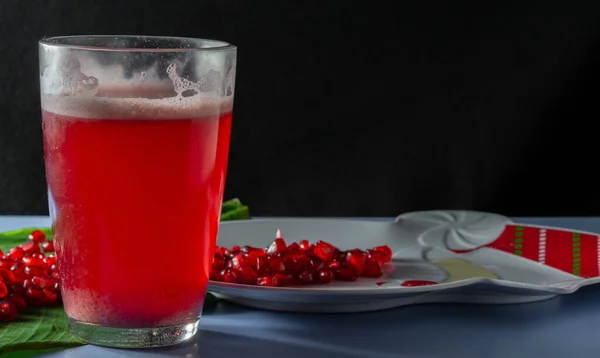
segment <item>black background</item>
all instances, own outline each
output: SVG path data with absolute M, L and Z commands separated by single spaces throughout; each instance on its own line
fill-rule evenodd
M 238 44 L 238 68 L 232 140 L 226 197 L 239 197 L 250 205 L 253 215 L 342 216 L 392 216 L 410 210 L 455 208 L 492 211 L 510 215 L 600 215 L 600 178 L 595 171 L 600 151 L 597 139 L 600 51 L 600 2 L 503 2 L 459 1 L 435 2 L 222 0 L 168 1 L 60 1 L 0 0 L 0 214 L 47 214 L 39 108 L 37 42 L 43 36 L 82 34 L 127 34 L 170 35 L 215 38 Z

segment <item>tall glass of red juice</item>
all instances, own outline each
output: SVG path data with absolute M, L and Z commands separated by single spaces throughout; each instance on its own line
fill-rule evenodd
M 92 344 L 117 347 L 151 347 L 172 345 L 188 340 L 196 333 L 207 288 L 211 260 L 217 234 L 227 166 L 233 105 L 236 47 L 221 41 L 185 38 L 130 36 L 73 36 L 49 38 L 40 41 L 40 77 L 43 131 L 49 202 L 64 305 L 71 333 Z

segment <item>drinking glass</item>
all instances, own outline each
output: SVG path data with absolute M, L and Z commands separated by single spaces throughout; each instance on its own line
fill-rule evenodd
M 210 267 L 217 234 L 227 166 L 234 92 L 236 47 L 222 41 L 187 38 L 140 36 L 67 36 L 42 39 L 39 44 L 41 103 L 45 161 L 49 202 L 63 302 L 71 333 L 92 344 L 116 347 L 151 347 L 172 345 L 188 340 L 197 330 L 209 278 Z

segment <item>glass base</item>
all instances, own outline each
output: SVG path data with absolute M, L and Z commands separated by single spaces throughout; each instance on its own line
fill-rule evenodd
M 186 324 L 167 326 L 152 328 L 121 328 L 107 327 L 78 321 L 68 318 L 68 325 L 71 333 L 78 338 L 91 344 L 102 346 L 120 348 L 143 348 L 162 347 L 180 344 L 187 341 L 194 336 L 198 329 L 199 320 Z

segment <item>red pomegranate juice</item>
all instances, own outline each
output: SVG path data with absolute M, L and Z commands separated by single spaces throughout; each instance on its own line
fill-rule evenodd
M 46 107 L 43 113 L 43 125 L 46 167 L 55 242 L 60 272 L 64 305 L 68 316 L 77 321 L 115 327 L 141 328 L 182 324 L 195 321 L 200 315 L 209 277 L 210 265 L 217 232 L 226 172 L 231 124 L 231 110 L 204 111 L 198 106 L 198 116 L 189 116 L 191 111 L 171 112 L 163 119 L 159 110 L 153 116 L 151 111 L 123 111 L 125 116 L 117 116 L 113 107 L 110 116 L 90 115 L 90 105 L 86 110 L 60 114 Z M 142 113 L 138 119 L 134 113 Z

